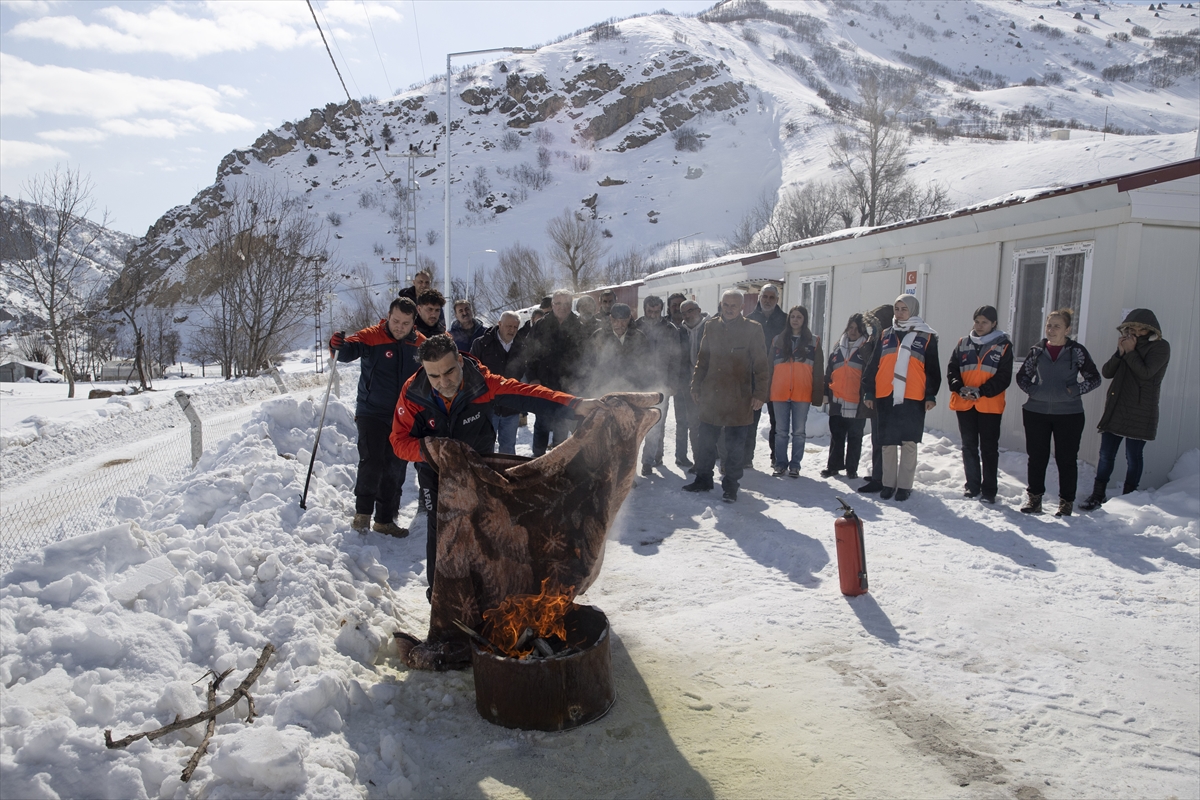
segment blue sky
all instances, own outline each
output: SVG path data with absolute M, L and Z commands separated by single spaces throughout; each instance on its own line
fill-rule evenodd
M 52 0 L 3 0 L 0 4 L 0 192 L 16 197 L 28 177 L 63 164 L 80 169 L 94 180 L 97 207 L 108 211 L 110 226 L 139 236 L 169 208 L 183 203 L 213 181 L 219 160 L 230 150 L 249 145 L 263 131 L 345 97 L 304 0 L 189 2 L 56 2 Z M 695 13 L 713 5 L 706 0 L 312 0 L 352 96 L 384 98 L 445 70 L 446 52 L 540 44 L 608 18 L 667 9 L 676 13 Z

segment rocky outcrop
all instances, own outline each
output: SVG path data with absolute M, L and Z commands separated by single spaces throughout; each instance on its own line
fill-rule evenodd
M 574 78 L 564 82 L 564 88 L 571 98 L 572 105 L 576 108 L 581 108 L 601 97 L 605 94 L 617 88 L 624 80 L 624 76 L 617 70 L 604 63 L 586 68 Z
M 668 98 L 675 100 L 660 113 L 656 121 L 646 121 L 646 130 L 628 134 L 615 149 L 621 151 L 648 143 L 663 133 L 675 129 L 702 111 L 720 111 L 747 102 L 748 98 L 741 82 L 730 80 L 712 83 L 730 73 L 724 62 L 712 62 L 685 51 L 674 51 L 663 59 L 655 59 L 642 70 L 643 81 L 619 86 L 620 98 L 603 105 L 601 113 L 591 118 L 581 131 L 586 138 L 597 141 L 607 138 L 632 122 L 645 110 Z M 604 84 L 595 79 L 603 76 L 607 85 L 616 85 L 610 74 L 592 67 L 589 100 L 594 100 L 607 92 L 595 95 Z M 680 95 L 698 84 L 705 84 L 686 98 Z

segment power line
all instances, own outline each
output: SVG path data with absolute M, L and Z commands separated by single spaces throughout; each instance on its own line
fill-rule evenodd
M 329 36 L 333 40 L 334 44 L 339 50 L 339 54 L 343 60 L 347 62 L 347 74 L 350 74 L 351 82 L 356 84 L 356 91 L 361 94 L 361 90 L 357 85 L 349 66 L 349 61 L 341 50 L 339 44 L 333 34 L 332 26 L 329 26 L 328 20 L 325 18 L 326 26 L 331 28 Z M 324 17 L 324 13 L 323 9 L 319 9 L 319 0 L 318 1 L 318 8 L 321 12 L 322 19 Z M 305 0 L 310 3 L 310 8 L 311 6 L 310 0 Z M 324 40 L 324 34 L 322 36 Z M 328 50 L 328 44 L 326 46 Z
M 352 100 L 350 94 L 330 49 L 313 7 L 311 0 L 305 0 L 313 17 L 316 26 L 328 53 L 335 70 L 348 100 Z
M 424 67 L 423 52 L 421 46 L 421 38 L 419 32 L 419 27 L 417 22 L 415 0 L 410 0 L 413 10 L 413 20 L 417 43 L 419 56 L 422 70 L 422 82 L 426 80 L 427 73 Z
M 327 42 L 324 33 L 318 20 L 312 4 L 312 0 L 306 0 L 312 14 L 315 24 L 326 48 L 328 54 L 340 81 L 348 100 L 350 109 L 354 109 L 354 102 L 342 77 L 340 71 Z M 375 148 L 371 148 L 372 152 L 384 175 L 390 181 L 393 173 L 387 169 Z M 357 115 L 362 117 L 361 104 Z M 351 75 L 352 81 L 354 77 Z M 339 53 L 341 52 L 339 46 Z
M 392 91 L 395 91 L 386 70 L 386 66 L 379 48 L 367 10 L 366 0 L 361 0 L 365 18 L 366 18 L 375 48 L 378 55 L 388 88 Z

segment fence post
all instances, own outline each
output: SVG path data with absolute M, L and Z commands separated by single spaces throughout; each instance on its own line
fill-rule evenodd
M 277 366 L 272 366 L 269 370 L 269 372 L 273 378 L 280 394 L 287 394 L 287 388 L 282 378 Z
M 202 430 L 202 425 L 199 415 L 190 402 L 190 395 L 182 390 L 175 392 L 176 399 L 190 423 L 191 431 L 191 442 L 192 466 L 195 467 L 203 453 Z

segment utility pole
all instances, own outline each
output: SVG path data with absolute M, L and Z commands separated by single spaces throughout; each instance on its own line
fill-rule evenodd
M 407 157 L 406 191 L 401 201 L 401 219 L 397 221 L 397 240 L 399 257 L 380 260 L 392 262 L 393 295 L 403 287 L 399 273 L 399 264 L 404 264 L 404 281 L 409 281 L 418 269 L 417 234 L 416 212 L 417 206 L 415 193 L 419 188 L 416 178 L 416 160 L 420 158 L 434 158 L 437 152 L 430 154 L 423 153 L 419 146 L 410 144 L 406 152 L 398 152 L 384 151 L 389 157 Z
M 501 52 L 516 54 L 531 54 L 537 52 L 537 48 L 511 47 L 496 48 L 448 53 L 446 59 L 446 88 L 447 99 L 445 129 L 445 141 L 444 230 L 444 294 L 447 302 L 452 302 L 451 265 L 451 169 L 450 165 L 451 149 L 450 145 L 452 104 L 452 79 L 451 62 L 453 57 Z

